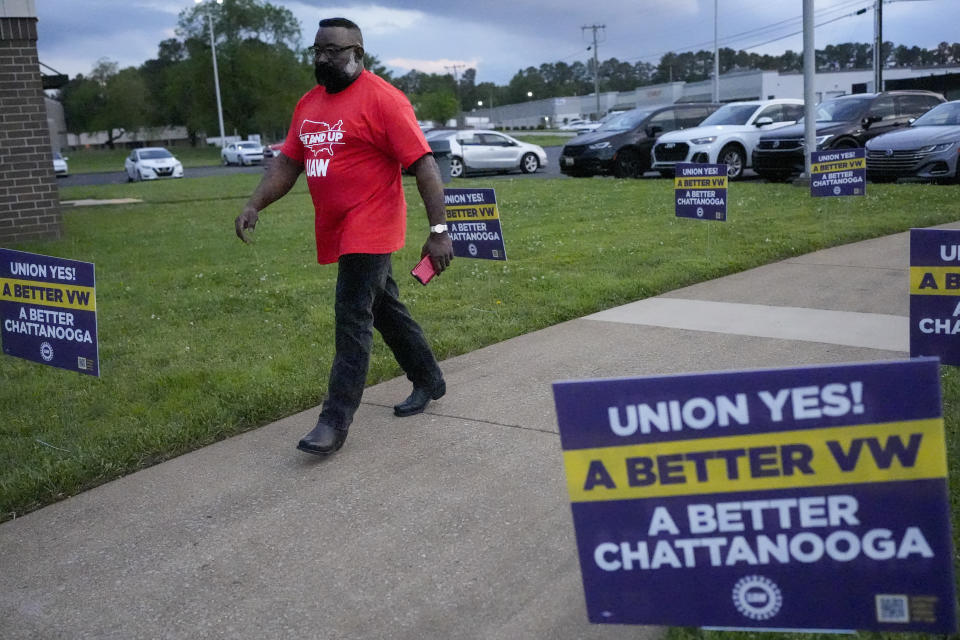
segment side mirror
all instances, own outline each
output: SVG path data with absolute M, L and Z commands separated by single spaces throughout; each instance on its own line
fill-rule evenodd
M 659 125 L 651 125 L 646 128 L 646 132 L 647 136 L 652 138 L 658 135 L 663 132 L 663 127 Z
M 876 115 L 868 115 L 867 117 L 863 118 L 862 123 L 863 128 L 869 128 L 872 124 L 881 120 L 881 117 Z
M 770 117 L 760 117 L 755 122 L 755 126 L 759 127 L 771 124 L 775 121 Z
M 908 124 L 911 125 L 918 119 L 916 117 L 912 117 L 908 119 Z

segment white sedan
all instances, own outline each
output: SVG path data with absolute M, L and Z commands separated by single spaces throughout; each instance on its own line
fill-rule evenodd
M 263 163 L 264 153 L 263 147 L 258 143 L 249 141 L 232 143 L 224 147 L 221 152 L 221 159 L 224 165 L 236 164 L 245 166 L 255 164 L 259 164 Z
M 68 158 L 63 156 L 58 152 L 54 152 L 53 159 L 53 168 L 57 177 L 65 177 L 69 175 L 68 163 L 67 162 Z
M 448 139 L 451 147 L 450 172 L 451 177 L 463 177 L 467 171 L 508 171 L 518 169 L 525 173 L 533 173 L 547 164 L 547 154 L 540 146 L 519 141 L 505 134 L 489 130 L 465 130 L 452 133 Z
M 160 147 L 146 147 L 133 149 L 125 161 L 125 170 L 129 181 L 153 180 L 160 178 L 182 178 L 184 174 L 183 165 L 167 149 Z
M 774 99 L 770 100 L 729 103 L 716 110 L 696 127 L 672 131 L 660 136 L 652 150 L 652 168 L 666 175 L 673 172 L 677 163 L 727 164 L 729 179 L 734 180 L 742 177 L 745 169 L 749 168 L 753 151 L 757 144 L 761 133 L 792 124 L 803 116 L 803 101 L 796 99 Z
M 559 131 L 573 131 L 577 133 L 582 133 L 596 130 L 600 126 L 601 122 L 597 121 L 590 121 L 577 118 L 570 120 L 565 124 L 559 127 Z

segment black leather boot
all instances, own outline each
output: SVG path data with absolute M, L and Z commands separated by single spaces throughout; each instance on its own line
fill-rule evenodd
M 299 441 L 297 448 L 302 451 L 316 455 L 325 455 L 333 453 L 340 449 L 345 441 L 348 433 L 347 429 L 340 429 L 336 428 L 322 420 L 318 420 L 316 427 Z
M 414 387 L 413 392 L 401 403 L 394 406 L 394 412 L 397 417 L 404 417 L 422 413 L 431 399 L 438 399 L 445 395 L 446 390 L 445 381 L 441 380 L 436 386 L 430 389 Z

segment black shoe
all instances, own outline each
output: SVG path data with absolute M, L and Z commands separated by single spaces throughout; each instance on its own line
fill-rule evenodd
M 438 399 L 445 395 L 446 390 L 445 381 L 441 380 L 433 389 L 415 387 L 409 397 L 399 404 L 394 406 L 394 412 L 397 417 L 404 417 L 422 413 L 431 399 Z
M 322 420 L 318 420 L 316 427 L 299 441 L 297 449 L 309 453 L 317 455 L 325 455 L 335 452 L 341 448 L 346 439 L 348 431 L 345 429 L 340 429 L 336 428 Z

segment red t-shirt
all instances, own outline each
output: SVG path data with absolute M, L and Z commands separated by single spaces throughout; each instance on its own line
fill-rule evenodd
M 352 253 L 390 253 L 402 248 L 405 239 L 406 205 L 402 187 L 401 166 L 407 167 L 431 150 L 416 120 L 412 107 L 403 93 L 374 74 L 364 70 L 354 82 L 341 92 L 329 94 L 321 85 L 306 93 L 297 104 L 288 135 L 281 150 L 286 156 L 303 164 L 315 209 L 315 228 L 318 262 L 322 264 L 336 262 L 341 255 Z

